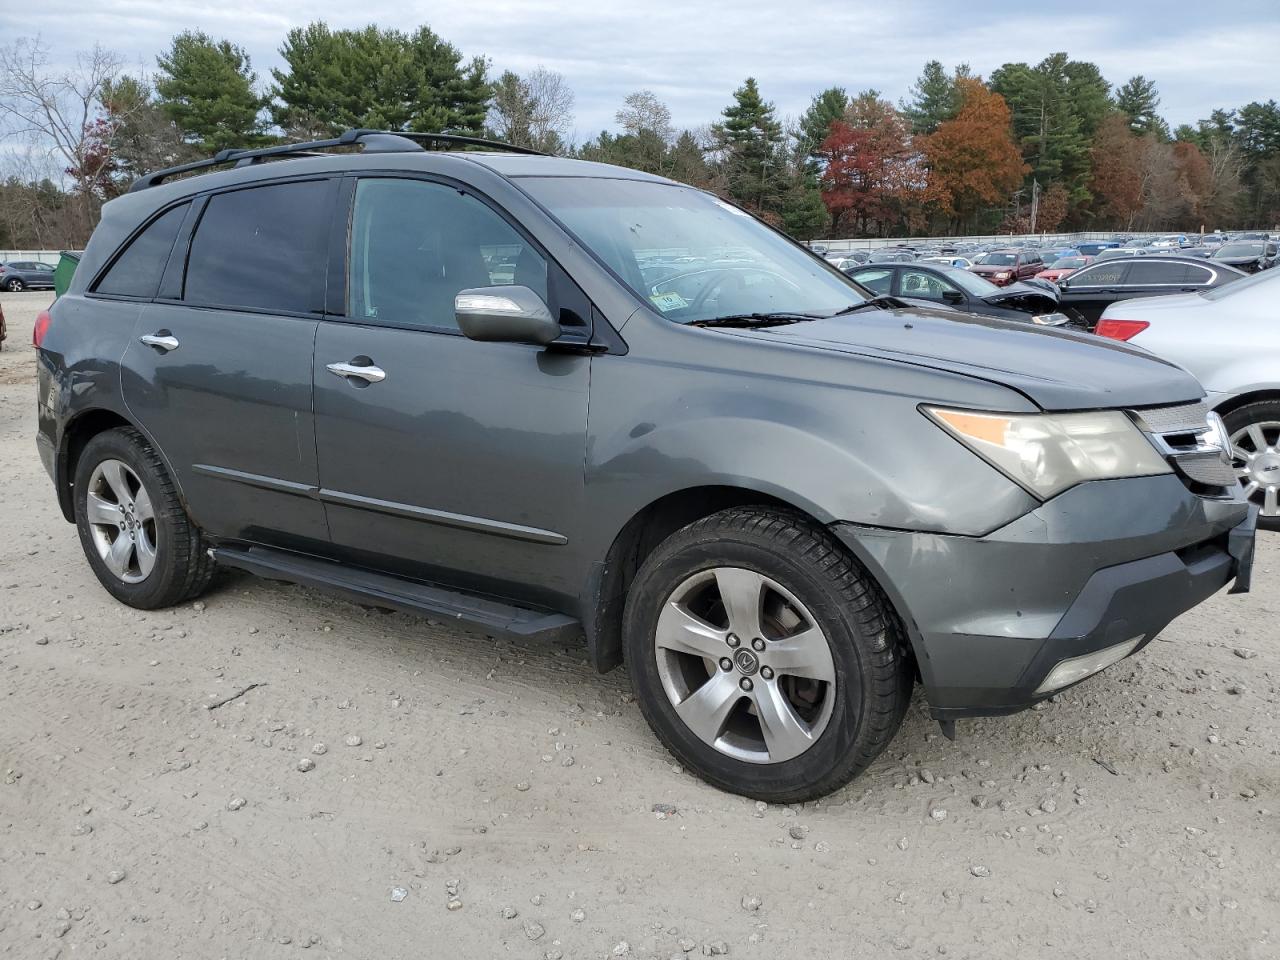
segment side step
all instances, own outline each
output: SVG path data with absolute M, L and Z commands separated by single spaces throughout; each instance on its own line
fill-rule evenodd
M 490 634 L 550 640 L 569 638 L 582 633 L 581 624 L 573 617 L 511 605 L 494 599 L 346 566 L 318 558 L 262 547 L 238 547 L 221 546 L 210 549 L 211 556 L 219 564 L 244 570 L 267 579 L 290 582 L 320 589 L 354 602 L 379 606 L 458 623 Z

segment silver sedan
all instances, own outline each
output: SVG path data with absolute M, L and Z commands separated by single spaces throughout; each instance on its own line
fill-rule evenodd
M 1261 525 L 1280 530 L 1280 270 L 1268 270 L 1226 285 L 1195 293 L 1119 301 L 1105 308 L 1095 333 L 1140 346 L 1190 371 L 1204 385 L 1210 406 L 1222 416 L 1231 439 L 1236 468 L 1247 496 L 1261 508 Z

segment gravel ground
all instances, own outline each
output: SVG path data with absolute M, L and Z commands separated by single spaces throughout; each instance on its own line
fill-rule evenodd
M 578 957 L 1137 957 L 1272 958 L 1280 956 L 1280 761 L 1277 748 L 1280 633 L 1275 588 L 1280 536 L 1262 534 L 1253 594 L 1217 597 L 1180 619 L 1149 649 L 1039 709 L 1004 719 L 961 722 L 956 744 L 941 738 L 919 695 L 891 749 L 857 782 L 819 803 L 769 807 L 715 791 L 677 767 L 647 730 L 621 672 L 596 676 L 580 647 L 494 641 L 414 617 L 364 609 L 308 590 L 223 572 L 200 603 L 147 614 L 118 605 L 96 584 L 34 452 L 32 320 L 48 294 L 3 295 L 11 335 L 0 358 L 0 957 L 239 958 Z

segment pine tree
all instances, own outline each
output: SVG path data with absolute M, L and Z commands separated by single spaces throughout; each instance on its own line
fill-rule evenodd
M 775 117 L 773 104 L 764 101 L 754 78 L 749 78 L 734 92 L 734 102 L 722 111 L 723 120 L 711 127 L 715 148 L 719 153 L 728 195 L 742 205 L 762 212 L 776 208 L 785 180 L 782 126 Z
M 928 134 L 934 132 L 940 124 L 953 118 L 960 108 L 959 81 L 970 77 L 970 70 L 967 64 L 960 64 L 949 77 L 940 62 L 933 59 L 926 64 L 921 75 L 910 90 L 910 100 L 902 102 L 902 112 L 911 124 L 912 131 L 917 134 Z
M 812 172 L 817 172 L 817 155 L 821 144 L 831 132 L 831 125 L 842 119 L 849 104 L 849 96 L 843 87 L 831 87 L 814 96 L 809 106 L 801 118 L 797 139 L 797 153 L 802 156 Z
M 154 82 L 159 105 L 166 116 L 175 123 L 186 141 L 209 153 L 229 147 L 245 147 L 263 143 L 263 125 L 260 115 L 266 100 L 255 91 L 256 75 L 244 50 L 226 40 L 214 40 L 201 31 L 186 31 L 173 37 L 169 50 L 157 58 L 160 73 Z
M 1118 111 L 1128 117 L 1131 131 L 1138 136 L 1154 132 L 1163 139 L 1168 139 L 1168 127 L 1156 111 L 1161 101 L 1154 82 L 1140 75 L 1136 75 L 1128 80 L 1117 92 L 1115 104 Z

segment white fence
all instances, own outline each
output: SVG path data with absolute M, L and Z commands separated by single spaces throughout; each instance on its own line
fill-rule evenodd
M 0 262 L 25 261 L 43 262 L 55 265 L 59 262 L 61 250 L 0 250 Z
M 1112 232 L 1049 233 L 1022 235 L 995 235 L 948 237 L 878 238 L 814 240 L 809 244 L 823 246 L 829 251 L 871 250 L 903 245 L 915 247 L 921 246 L 936 247 L 944 244 L 948 245 L 965 243 L 980 244 L 999 244 L 1014 247 L 1033 241 L 1042 244 L 1061 244 L 1065 247 L 1081 242 L 1110 240 L 1116 233 Z

